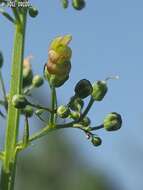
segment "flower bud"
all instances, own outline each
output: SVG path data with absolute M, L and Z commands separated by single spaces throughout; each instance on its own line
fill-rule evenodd
M 114 131 L 120 129 L 122 124 L 122 120 L 121 115 L 115 112 L 111 112 L 113 113 L 109 113 L 105 118 L 103 123 L 104 127 L 107 131 Z
M 70 101 L 69 104 L 70 109 L 74 110 L 75 111 L 79 111 L 83 108 L 84 104 L 83 100 L 81 98 L 77 97 L 76 98 L 73 96 Z
M 87 79 L 83 79 L 81 80 L 76 84 L 75 89 L 75 95 L 81 98 L 82 99 L 83 99 L 87 97 L 91 94 L 92 94 L 93 88 L 90 82 L 91 81 L 85 80 Z
M 29 10 L 29 15 L 34 18 L 35 17 L 37 16 L 39 12 L 38 12 L 37 8 L 33 7 L 30 7 Z
M 4 61 L 2 52 L 0 52 L 0 68 L 2 68 L 3 64 Z
M 92 121 L 88 118 L 90 117 L 84 117 L 84 118 L 80 123 L 85 127 L 89 126 L 91 122 Z
M 94 83 L 93 86 L 93 90 L 92 95 L 93 99 L 97 101 L 101 101 L 103 99 L 107 92 L 108 88 L 106 82 L 107 81 L 98 81 Z
M 74 9 L 78 10 L 82 10 L 85 6 L 86 4 L 84 0 L 72 0 L 72 5 Z
M 24 114 L 28 117 L 32 117 L 33 116 L 33 112 L 34 112 L 32 107 L 28 105 L 23 109 L 22 110 L 22 114 Z
M 100 137 L 94 136 L 93 136 L 91 140 L 91 141 L 94 146 L 98 146 L 102 144 L 102 141 Z
M 31 66 L 30 61 L 32 58 L 32 56 L 28 56 L 28 57 L 24 59 L 23 64 L 23 88 L 28 86 L 31 85 L 33 77 L 33 74 Z
M 67 118 L 69 116 L 70 112 L 69 108 L 67 106 L 61 105 L 62 106 L 58 107 L 57 112 L 58 116 L 62 118 Z
M 62 5 L 64 9 L 68 8 L 68 4 L 69 4 L 68 0 L 62 0 Z
M 75 112 L 71 112 L 70 117 L 74 120 L 78 120 L 80 117 L 80 112 L 74 111 Z
M 37 88 L 41 86 L 41 84 L 42 86 L 44 82 L 42 77 L 38 75 L 35 75 L 33 78 L 32 83 L 33 87 Z
M 45 76 L 51 84 L 56 87 L 60 87 L 69 77 L 69 75 L 71 68 L 71 63 L 70 61 L 72 53 L 71 48 L 67 46 L 71 40 L 71 36 L 70 35 L 67 35 L 63 36 L 62 38 L 62 36 L 55 38 L 51 43 L 49 48 L 48 57 L 48 61 L 45 67 Z
M 19 94 L 15 94 L 17 95 L 14 95 L 12 99 L 12 103 L 15 108 L 21 109 L 25 108 L 28 103 L 28 102 L 24 96 Z

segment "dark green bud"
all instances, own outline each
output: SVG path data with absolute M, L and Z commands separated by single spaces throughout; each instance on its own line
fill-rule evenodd
M 70 109 L 74 110 L 75 111 L 79 111 L 83 108 L 84 104 L 84 102 L 81 98 L 77 97 L 76 98 L 73 96 L 70 101 L 69 104 Z
M 70 117 L 74 120 L 78 120 L 80 117 L 80 113 L 75 111 L 76 112 L 71 112 Z
M 82 99 L 86 98 L 87 97 L 91 94 L 92 94 L 93 90 L 93 88 L 89 80 L 83 79 L 81 80 L 76 84 L 75 89 L 75 95 Z
M 91 123 L 91 119 L 90 121 L 89 117 L 84 117 L 84 118 L 80 123 L 84 126 L 86 127 L 90 125 Z
M 42 77 L 38 75 L 35 75 L 33 78 L 32 83 L 33 87 L 37 88 L 41 86 L 42 84 L 43 86 L 44 81 Z
M 115 112 L 111 112 L 113 113 L 109 113 L 105 118 L 103 123 L 104 127 L 107 131 L 114 131 L 120 129 L 122 125 L 122 120 L 121 115 Z
M 67 106 L 61 105 L 62 106 L 58 107 L 57 111 L 57 115 L 62 118 L 67 118 L 69 116 L 70 112 L 69 108 Z
M 32 70 L 28 69 L 23 69 L 23 88 L 28 86 L 31 85 L 33 77 L 33 73 Z
M 69 3 L 68 0 L 62 0 L 62 5 L 64 9 L 68 8 Z
M 2 68 L 4 60 L 2 52 L 0 52 L 0 68 Z
M 94 136 L 93 136 L 91 140 L 91 141 L 94 146 L 98 146 L 102 144 L 102 141 L 100 137 Z
M 78 10 L 82 10 L 85 6 L 86 4 L 84 0 L 72 0 L 72 5 L 74 9 Z
M 19 94 L 15 94 L 17 95 L 14 95 L 12 99 L 12 103 L 15 108 L 21 109 L 25 108 L 28 103 L 28 102 L 24 96 Z
M 93 86 L 93 90 L 92 95 L 93 99 L 97 101 L 101 101 L 104 97 L 106 94 L 108 90 L 108 89 L 106 81 L 98 81 L 94 83 Z
M 33 112 L 34 112 L 32 107 L 28 105 L 23 109 L 22 110 L 22 114 L 26 115 L 28 117 L 32 117 L 33 116 Z
M 36 17 L 38 14 L 39 13 L 37 8 L 34 7 L 30 7 L 29 10 L 29 15 L 32 17 Z

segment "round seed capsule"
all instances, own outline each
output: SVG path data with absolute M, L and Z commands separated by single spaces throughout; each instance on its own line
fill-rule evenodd
M 102 144 L 102 141 L 100 137 L 94 136 L 93 136 L 91 140 L 91 141 L 94 146 L 98 146 Z
M 72 0 L 72 5 L 74 9 L 78 10 L 82 10 L 85 6 L 86 4 L 84 0 Z
M 81 98 L 82 99 L 86 98 L 87 97 L 91 94 L 92 94 L 93 90 L 93 88 L 89 80 L 83 79 L 81 80 L 76 84 L 75 89 L 75 95 Z
M 34 18 L 35 17 L 37 16 L 39 12 L 38 13 L 38 9 L 34 7 L 30 7 L 29 10 L 29 15 Z
M 121 128 L 122 124 L 122 120 L 121 115 L 115 112 L 111 112 L 113 113 L 109 113 L 105 118 L 103 123 L 104 127 L 107 131 L 115 131 Z
M 17 95 L 14 95 L 12 99 L 12 103 L 15 108 L 21 109 L 25 108 L 28 103 L 28 102 L 24 96 L 19 94 L 15 94 Z

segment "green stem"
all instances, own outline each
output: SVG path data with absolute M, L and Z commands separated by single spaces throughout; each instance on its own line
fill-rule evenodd
M 55 87 L 53 86 L 51 86 L 51 109 L 52 111 L 50 119 L 50 125 L 53 126 L 54 126 L 55 122 L 55 113 L 54 113 L 56 101 L 56 94 Z
M 19 94 L 21 93 L 22 83 L 22 71 L 23 65 L 24 45 L 25 37 L 26 21 L 26 17 L 27 13 L 26 12 L 20 15 L 21 19 L 21 23 L 17 23 L 15 26 L 15 33 L 14 44 L 13 53 L 12 66 L 11 77 L 10 90 L 10 94 L 8 108 L 8 112 L 7 125 L 6 132 L 5 153 L 5 158 L 3 163 L 1 179 L 0 189 L 7 190 L 13 190 L 14 188 L 15 169 L 16 161 L 16 156 L 15 152 L 18 134 L 19 126 L 19 119 L 20 115 L 19 110 L 13 107 L 12 102 L 12 98 L 15 94 Z
M 82 120 L 88 113 L 92 106 L 94 102 L 94 99 L 91 97 L 89 102 L 86 108 L 81 116 L 82 117 L 78 120 Z

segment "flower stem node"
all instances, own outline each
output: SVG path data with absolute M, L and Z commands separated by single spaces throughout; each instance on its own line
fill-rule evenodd
M 2 68 L 4 60 L 2 52 L 0 52 L 0 70 Z
M 94 146 L 99 146 L 103 143 L 102 142 L 101 138 L 96 136 L 92 136 L 92 137 L 91 141 Z
M 19 94 L 17 94 L 13 96 L 12 101 L 13 106 L 18 109 L 22 109 L 26 107 L 27 104 L 28 106 L 28 102 L 24 96 Z
M 106 94 L 108 90 L 107 84 L 106 81 L 98 81 L 94 83 L 93 84 L 93 89 L 92 96 L 95 101 L 99 101 L 103 100 L 103 99 Z
M 66 106 L 62 105 L 58 107 L 57 111 L 57 115 L 62 118 L 67 118 L 69 116 L 70 112 L 69 108 Z
M 35 75 L 33 78 L 32 83 L 33 87 L 37 88 L 43 85 L 44 81 L 42 77 L 38 75 Z
M 82 10 L 85 6 L 86 4 L 84 0 L 72 0 L 72 5 L 74 9 L 78 10 Z
M 34 18 L 35 17 L 39 14 L 37 13 L 39 13 L 37 8 L 33 7 L 29 7 L 29 15 Z
M 115 112 L 111 112 L 113 113 L 109 113 L 105 118 L 103 123 L 104 127 L 107 131 L 115 131 L 121 128 L 122 124 L 122 120 L 121 115 Z
M 83 99 L 87 97 L 92 94 L 93 90 L 93 88 L 89 80 L 85 79 L 80 80 L 76 85 L 75 88 L 74 92 L 75 90 L 75 95 L 80 98 Z
M 34 112 L 32 107 L 28 105 L 23 109 L 22 110 L 22 114 L 26 115 L 26 117 L 32 117 Z

